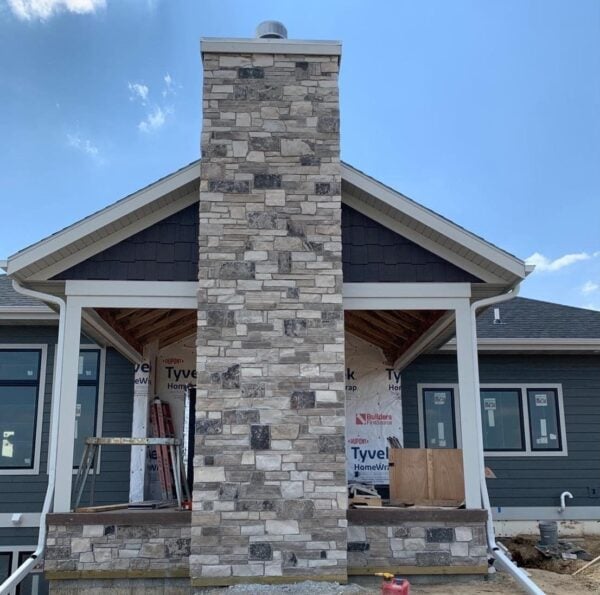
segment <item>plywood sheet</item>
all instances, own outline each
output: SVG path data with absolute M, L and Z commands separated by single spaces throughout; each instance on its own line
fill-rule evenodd
M 462 460 L 462 451 L 458 449 L 390 449 L 390 499 L 393 504 L 438 505 L 442 502 L 446 505 L 458 505 L 464 501 L 464 476 Z

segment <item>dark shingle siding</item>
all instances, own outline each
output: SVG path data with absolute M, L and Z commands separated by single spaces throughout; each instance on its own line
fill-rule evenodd
M 498 478 L 488 481 L 492 506 L 528 507 L 558 506 L 561 491 L 570 490 L 575 497 L 568 506 L 600 506 L 600 499 L 589 497 L 588 487 L 600 487 L 600 375 L 600 356 L 590 355 L 480 355 L 480 375 L 482 384 L 514 384 L 545 383 L 562 385 L 566 423 L 568 456 L 556 457 L 487 457 L 486 462 Z M 414 448 L 419 446 L 417 399 L 417 383 L 457 383 L 456 357 L 448 355 L 421 356 L 403 372 L 402 379 L 405 446 Z
M 588 338 L 600 338 L 600 312 L 531 299 L 517 297 L 495 307 L 499 308 L 501 324 L 494 324 L 494 307 L 488 309 L 478 316 L 477 328 L 478 336 L 482 338 L 569 338 L 577 339 Z
M 478 278 L 450 263 L 348 206 L 342 204 L 342 243 L 343 273 L 345 282 L 479 282 Z
M 57 275 L 54 279 L 115 280 L 178 281 L 196 281 L 198 277 L 198 229 L 199 221 L 198 204 L 194 204 L 169 217 Z

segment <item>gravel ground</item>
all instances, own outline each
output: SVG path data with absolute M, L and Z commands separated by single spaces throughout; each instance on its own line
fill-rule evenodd
M 196 592 L 196 595 L 244 595 L 248 594 L 257 595 L 277 595 L 281 594 L 290 595 L 370 595 L 376 593 L 381 593 L 379 589 L 375 591 L 363 588 L 355 584 L 343 585 L 336 583 L 309 581 L 286 585 L 268 585 L 242 584 L 224 589 L 204 589 Z
M 310 581 L 300 583 L 270 586 L 246 584 L 224 589 L 207 589 L 196 591 L 196 595 L 361 595 L 380 595 L 381 591 L 379 587 L 362 587 L 355 584 L 343 585 Z M 516 583 L 509 576 L 498 572 L 491 580 L 453 581 L 427 585 L 415 584 L 411 585 L 411 595 L 516 595 L 521 592 Z M 600 591 L 600 575 L 583 573 L 575 577 L 537 569 L 529 570 L 531 577 L 547 595 L 598 595 Z

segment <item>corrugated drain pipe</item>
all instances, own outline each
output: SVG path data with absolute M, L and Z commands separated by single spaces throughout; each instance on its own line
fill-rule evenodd
M 54 380 L 54 387 L 51 411 L 51 431 L 49 445 L 48 485 L 40 517 L 38 543 L 36 549 L 0 586 L 0 595 L 6 595 L 26 577 L 36 564 L 42 560 L 45 552 L 46 530 L 46 517 L 52 506 L 56 479 L 57 441 L 61 395 L 62 365 L 64 349 L 64 332 L 66 304 L 63 300 L 55 296 L 23 288 L 14 278 L 12 282 L 15 291 L 23 295 L 54 304 L 59 307 L 59 326 L 57 346 L 56 365 Z
M 485 467 L 481 421 L 477 425 L 478 452 L 480 467 L 480 488 L 483 508 L 487 510 L 487 533 L 488 551 L 502 569 L 513 577 L 526 593 L 533 595 L 545 595 L 545 592 L 532 581 L 525 571 L 517 566 L 496 543 L 494 524 L 485 475 Z M 478 354 L 476 324 L 476 315 L 478 309 L 507 301 L 518 295 L 520 286 L 518 285 L 511 292 L 502 295 L 484 299 L 474 302 L 471 306 L 471 311 L 473 334 L 473 349 L 475 386 L 476 388 L 475 395 L 479 395 L 480 380 L 479 375 Z M 482 419 L 480 398 L 476 398 L 477 416 L 478 421 Z

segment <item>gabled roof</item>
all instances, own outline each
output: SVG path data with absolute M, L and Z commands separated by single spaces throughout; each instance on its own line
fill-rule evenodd
M 200 165 L 198 160 L 175 172 L 31 246 L 12 255 L 7 262 L 7 273 L 21 280 L 34 281 L 46 280 L 111 246 L 198 201 L 199 197 Z M 342 163 L 342 196 L 345 203 L 482 280 L 497 293 L 517 284 L 528 272 L 524 263 L 517 258 L 368 176 L 347 164 Z
M 542 301 L 519 297 L 513 299 L 486 310 L 478 318 L 477 325 L 478 337 L 485 339 L 600 339 L 600 311 L 591 310 Z M 499 322 L 494 323 L 494 309 L 499 310 Z

